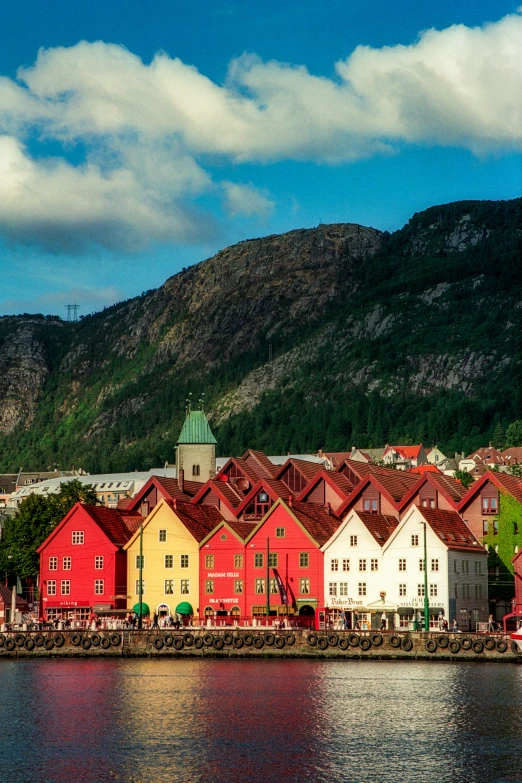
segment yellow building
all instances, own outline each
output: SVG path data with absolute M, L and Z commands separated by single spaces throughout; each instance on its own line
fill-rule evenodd
M 198 616 L 199 610 L 199 544 L 223 518 L 215 507 L 203 506 L 172 500 L 162 499 L 142 523 L 142 600 L 144 606 L 144 614 L 157 612 L 161 615 L 178 613 Z M 128 608 L 133 609 L 139 601 L 140 545 L 140 532 L 139 528 L 125 546 L 127 557 Z

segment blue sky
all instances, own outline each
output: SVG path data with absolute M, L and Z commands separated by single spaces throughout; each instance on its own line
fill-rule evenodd
M 157 286 L 176 271 L 242 239 L 330 222 L 356 222 L 392 231 L 402 226 L 414 212 L 435 204 L 462 199 L 501 199 L 522 196 L 522 16 L 515 3 L 468 1 L 421 3 L 417 0 L 389 2 L 273 0 L 184 0 L 53 2 L 5 0 L 0 35 L 0 262 L 3 280 L 0 313 L 39 312 L 65 314 L 64 304 L 77 300 L 83 314 Z

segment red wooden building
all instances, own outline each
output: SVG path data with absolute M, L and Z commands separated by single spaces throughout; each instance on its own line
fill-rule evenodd
M 199 600 L 200 616 L 210 617 L 219 617 L 230 616 L 238 619 L 249 615 L 245 605 L 246 572 L 245 563 L 245 538 L 254 530 L 255 524 L 233 520 L 219 523 L 200 544 L 200 596 Z
M 40 574 L 41 614 L 47 620 L 62 618 L 85 620 L 92 611 L 99 612 L 126 608 L 127 580 L 126 554 L 122 548 L 142 521 L 142 517 L 136 513 L 99 506 L 92 506 L 76 503 L 70 511 L 37 550 L 40 555 Z

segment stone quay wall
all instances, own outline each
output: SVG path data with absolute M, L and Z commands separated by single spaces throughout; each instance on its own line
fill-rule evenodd
M 13 632 L 0 634 L 0 659 L 56 657 L 78 658 L 89 657 L 238 657 L 395 660 L 423 660 L 522 663 L 522 652 L 510 638 L 502 634 L 394 633 L 362 633 L 331 631 L 248 629 L 237 628 L 232 630 L 225 629 L 114 631 L 69 631 Z

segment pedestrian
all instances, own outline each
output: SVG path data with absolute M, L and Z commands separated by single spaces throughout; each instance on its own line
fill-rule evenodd
M 157 612 L 154 612 L 153 617 L 152 629 L 159 629 L 158 620 L 158 616 Z
M 345 630 L 347 629 L 347 625 L 346 612 L 343 610 L 341 613 L 341 626 L 340 624 L 341 630 Z
M 488 620 L 488 630 L 491 632 L 495 631 L 495 626 L 494 619 L 492 614 L 490 614 Z
M 449 624 L 447 619 L 445 618 L 443 621 L 443 631 L 448 632 L 449 630 Z
M 380 630 L 382 631 L 386 631 L 387 627 L 387 618 L 386 613 L 384 610 L 381 615 L 381 623 Z
M 456 618 L 455 618 L 453 622 L 452 632 L 454 633 L 458 632 L 458 624 Z

